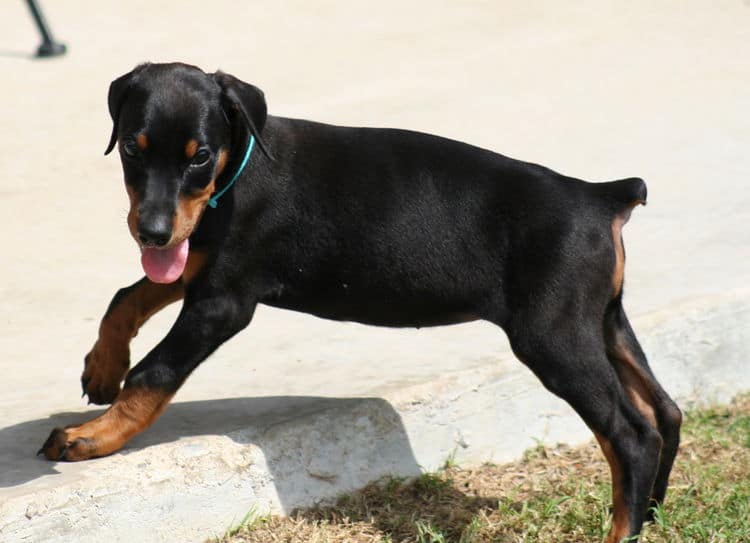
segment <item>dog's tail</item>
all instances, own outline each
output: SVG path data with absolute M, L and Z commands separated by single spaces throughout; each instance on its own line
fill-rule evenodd
M 647 186 L 643 179 L 634 177 L 603 183 L 598 183 L 593 185 L 594 190 L 597 192 L 599 197 L 609 204 L 609 207 L 617 214 L 627 211 L 628 215 L 633 208 L 638 205 L 646 205 L 647 199 Z

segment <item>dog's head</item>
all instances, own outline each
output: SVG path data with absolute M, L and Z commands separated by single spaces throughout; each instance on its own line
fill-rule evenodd
M 113 123 L 112 133 L 105 155 L 118 144 L 130 206 L 128 224 L 131 234 L 142 249 L 142 261 L 147 275 L 156 282 L 173 282 L 181 276 L 188 253 L 188 238 L 197 226 L 211 196 L 222 182 L 226 183 L 247 145 L 251 134 L 255 137 L 264 153 L 268 153 L 260 137 L 266 118 L 266 104 L 262 90 L 221 72 L 208 74 L 193 66 L 176 63 L 172 64 L 143 64 L 112 82 L 109 89 L 108 104 Z

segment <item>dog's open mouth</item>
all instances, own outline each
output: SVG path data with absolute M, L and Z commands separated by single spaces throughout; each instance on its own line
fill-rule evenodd
M 149 279 L 156 283 L 171 283 L 179 279 L 182 275 L 187 261 L 189 249 L 189 241 L 186 239 L 181 242 L 168 248 L 142 247 L 141 261 L 144 271 Z

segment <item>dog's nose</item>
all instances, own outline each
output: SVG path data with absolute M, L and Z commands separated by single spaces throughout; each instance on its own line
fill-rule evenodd
M 171 221 L 163 217 L 158 217 L 145 221 L 139 221 L 138 230 L 139 239 L 143 245 L 161 247 L 167 244 L 171 238 Z

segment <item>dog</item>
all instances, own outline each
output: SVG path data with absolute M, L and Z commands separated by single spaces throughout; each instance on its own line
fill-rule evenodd
M 663 503 L 679 441 L 682 413 L 653 375 L 622 306 L 625 255 L 621 231 L 635 206 L 646 203 L 647 187 L 639 177 L 593 184 L 460 142 L 406 130 L 341 127 L 268 115 L 263 91 L 224 72 L 209 74 L 189 64 L 143 64 L 111 83 L 107 102 L 114 126 L 105 155 L 118 145 L 130 207 L 126 224 L 139 247 L 146 277 L 116 293 L 102 320 L 97 341 L 86 357 L 81 386 L 92 403 L 112 405 L 101 415 L 81 425 L 53 430 L 40 451 L 47 459 L 77 461 L 111 454 L 155 421 L 193 369 L 250 322 L 258 303 L 309 313 L 323 318 L 392 327 L 446 325 L 484 318 L 504 329 L 516 357 L 534 373 L 546 388 L 569 403 L 593 431 L 610 466 L 613 490 L 613 521 L 607 542 L 638 536 L 652 505 Z M 129 342 L 144 322 L 165 306 L 182 299 L 183 307 L 171 331 L 142 361 L 129 370 Z

